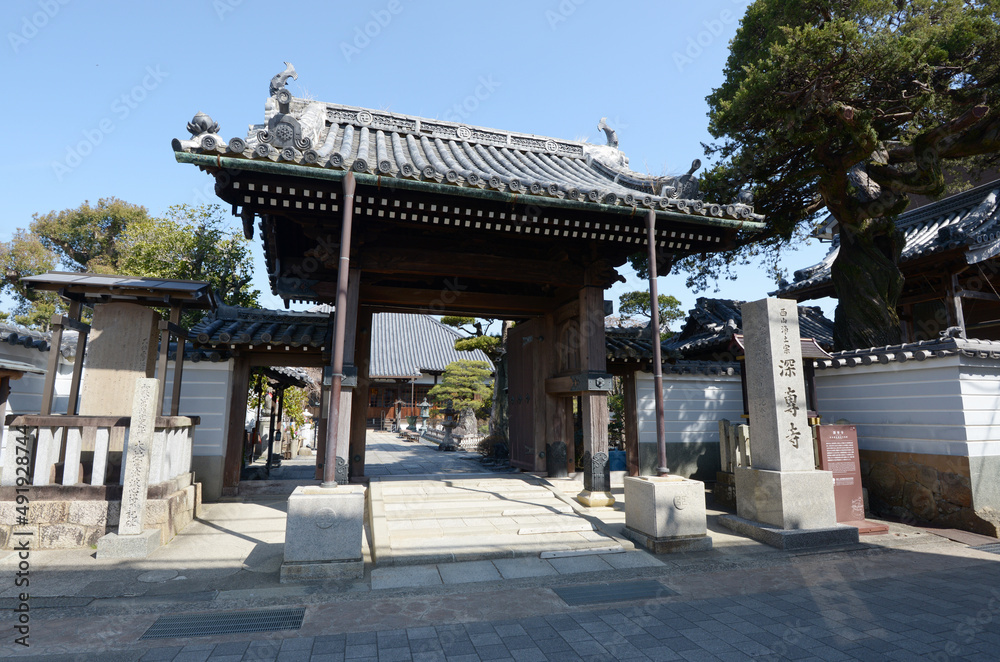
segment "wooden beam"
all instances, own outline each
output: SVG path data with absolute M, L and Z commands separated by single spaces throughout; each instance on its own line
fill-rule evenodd
M 401 306 L 415 312 L 422 310 L 429 314 L 470 313 L 507 318 L 512 315 L 535 316 L 549 312 L 558 302 L 555 298 L 536 296 L 497 294 L 463 291 L 461 282 L 456 282 L 453 289 L 438 289 L 402 288 L 361 284 L 360 298 L 366 305 L 381 306 Z M 330 285 L 318 284 L 315 289 L 323 296 L 331 296 Z
M 1000 302 L 1000 296 L 990 293 L 960 289 L 955 292 L 957 297 L 963 298 L 974 299 L 996 302 Z
M 555 262 L 470 253 L 446 253 L 440 250 L 435 254 L 427 251 L 399 249 L 393 248 L 363 256 L 359 260 L 362 269 L 369 272 L 420 275 L 443 277 L 545 284 L 561 286 L 578 286 L 583 281 L 584 271 L 580 266 L 565 262 Z

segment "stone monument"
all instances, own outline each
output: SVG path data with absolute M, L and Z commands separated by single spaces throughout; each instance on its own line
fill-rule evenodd
M 354 578 L 363 577 L 362 539 L 366 488 L 362 485 L 339 485 L 334 487 L 298 486 L 289 497 L 288 501 L 283 564 L 280 570 L 280 582 Z
M 92 327 L 87 344 L 87 363 L 80 403 L 80 416 L 128 416 L 137 379 L 154 376 L 157 341 L 157 327 L 160 316 L 156 311 L 138 304 L 114 302 L 95 305 Z
M 150 463 L 153 448 L 159 389 L 158 379 L 142 378 L 135 381 L 131 419 L 125 453 L 123 487 L 118 532 L 105 535 L 97 541 L 97 558 L 145 558 L 161 544 L 160 528 L 144 529 L 147 494 L 149 485 Z
M 832 472 L 817 470 L 811 431 L 806 415 L 804 373 L 796 301 L 770 298 L 743 304 L 742 311 L 746 356 L 745 365 L 748 394 L 750 433 L 753 441 L 752 466 L 734 466 L 738 516 L 727 515 L 719 518 L 720 523 L 737 532 L 779 548 L 788 549 L 858 542 L 858 529 L 837 524 Z

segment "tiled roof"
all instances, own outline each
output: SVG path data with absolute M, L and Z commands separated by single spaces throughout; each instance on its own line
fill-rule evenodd
M 966 250 L 966 260 L 970 265 L 1000 255 L 1000 181 L 995 181 L 900 215 L 895 224 L 904 234 L 905 242 L 900 259 L 901 266 L 912 260 L 952 249 Z M 793 282 L 782 286 L 773 296 L 787 296 L 803 290 L 827 284 L 831 281 L 831 267 L 839 252 L 839 235 L 835 235 L 830 252 L 817 264 L 795 272 Z
M 329 315 L 322 313 L 251 309 L 222 305 L 215 311 L 207 315 L 190 330 L 189 337 L 201 345 L 220 345 L 225 347 L 262 345 L 316 348 L 328 347 Z
M 443 372 L 448 364 L 460 360 L 485 361 L 493 365 L 481 350 L 459 351 L 454 348 L 455 340 L 465 337 L 455 329 L 442 324 L 430 316 L 398 313 L 377 313 L 373 317 L 370 366 L 369 373 L 372 378 L 408 378 L 419 377 L 422 372 Z
M 664 350 L 684 356 L 691 356 L 713 351 L 723 351 L 727 349 L 734 334 L 742 333 L 741 301 L 700 297 L 691 310 L 680 332 L 663 342 Z M 833 325 L 817 307 L 798 306 L 800 336 L 815 339 L 819 345 L 828 349 L 833 346 Z
M 934 358 L 958 355 L 983 359 L 1000 360 L 1000 341 L 946 337 L 938 339 L 882 347 L 834 352 L 831 359 L 815 361 L 817 369 L 853 367 L 878 363 L 885 364 L 893 362 L 922 361 Z
M 640 207 L 701 217 L 707 225 L 714 219 L 742 222 L 748 228 L 757 228 L 762 217 L 742 202 L 712 204 L 701 201 L 697 181 L 690 173 L 677 177 L 648 175 L 629 170 L 627 157 L 617 148 L 617 138 L 608 127 L 608 144 L 600 145 L 416 117 L 391 112 L 294 98 L 284 86 L 289 76 L 296 77 L 291 66 L 272 80 L 271 97 L 265 102 L 265 123 L 251 126 L 246 137 L 221 138 L 219 125 L 201 112 L 187 125 L 192 138 L 172 141 L 174 152 L 223 156 L 293 165 L 313 169 L 349 170 L 374 176 L 497 191 L 512 194 L 633 208 Z
M 0 342 L 36 349 L 42 352 L 50 350 L 52 332 L 43 332 L 16 325 L 0 323 Z M 77 340 L 77 331 L 67 329 L 63 331 L 61 353 L 64 358 L 72 359 L 75 355 Z

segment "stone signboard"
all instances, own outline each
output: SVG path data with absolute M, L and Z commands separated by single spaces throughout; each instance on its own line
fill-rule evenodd
M 887 530 L 884 526 L 866 522 L 856 427 L 848 425 L 822 425 L 816 427 L 820 462 L 820 469 L 832 472 L 834 480 L 834 494 L 837 522 L 859 527 L 862 532 L 875 532 L 872 527 Z

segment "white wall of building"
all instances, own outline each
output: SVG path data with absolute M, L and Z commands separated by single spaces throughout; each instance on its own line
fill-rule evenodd
M 739 375 L 665 374 L 663 379 L 664 395 L 664 413 L 668 466 L 672 473 L 688 476 L 696 475 L 702 480 L 714 480 L 719 466 L 718 422 L 722 418 L 737 421 L 743 412 L 740 379 Z M 658 463 L 655 408 L 654 381 L 651 373 L 638 372 L 636 377 L 640 462 L 640 473 L 653 474 Z

